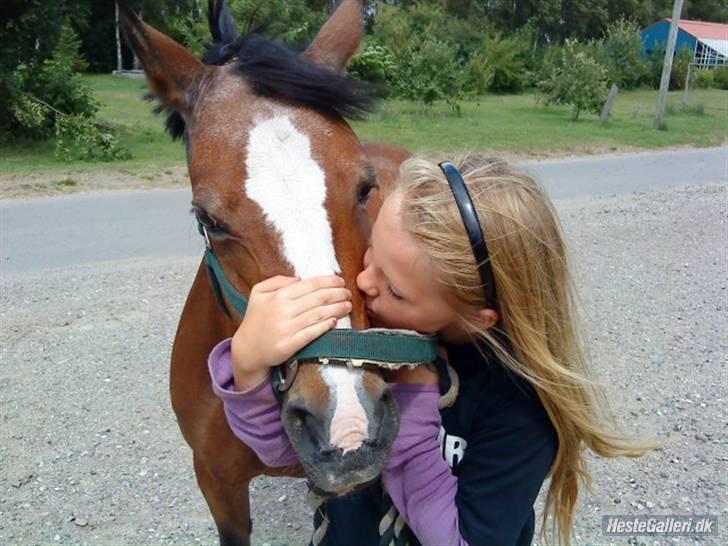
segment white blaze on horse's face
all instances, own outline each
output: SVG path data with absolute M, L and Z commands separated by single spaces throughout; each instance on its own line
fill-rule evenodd
M 282 244 L 282 253 L 300 278 L 340 273 L 341 269 L 335 255 L 332 230 L 324 204 L 326 199 L 326 182 L 323 170 L 313 157 L 309 136 L 297 129 L 289 117 L 279 111 L 274 116 L 254 124 L 249 134 L 246 164 L 248 178 L 245 185 L 246 195 L 260 206 L 266 219 L 278 231 Z M 335 399 L 330 431 L 330 443 L 346 452 L 357 449 L 368 436 L 368 421 L 367 414 L 359 399 L 357 391 L 363 388 L 361 371 L 342 368 L 322 368 L 322 375 Z M 351 328 L 349 317 L 339 320 L 338 328 Z

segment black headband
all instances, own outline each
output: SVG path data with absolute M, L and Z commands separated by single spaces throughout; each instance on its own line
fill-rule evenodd
M 443 161 L 439 165 L 445 175 L 453 194 L 462 218 L 474 255 L 486 297 L 491 304 L 496 304 L 496 295 L 493 271 L 490 262 L 484 234 L 473 203 L 462 176 L 454 164 L 448 161 Z

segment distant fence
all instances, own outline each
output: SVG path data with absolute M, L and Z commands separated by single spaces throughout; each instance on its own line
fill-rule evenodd
M 116 76 L 125 77 L 131 79 L 145 79 L 145 74 L 143 70 L 133 69 L 135 70 L 116 70 L 112 71 L 112 75 Z

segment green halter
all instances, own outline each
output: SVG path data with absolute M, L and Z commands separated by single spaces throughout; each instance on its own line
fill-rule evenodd
M 322 364 L 339 364 L 355 367 L 376 366 L 382 368 L 395 369 L 405 365 L 416 365 L 421 363 L 432 362 L 437 359 L 437 336 L 426 336 L 407 331 L 378 329 L 363 330 L 341 329 L 332 329 L 296 353 L 288 363 L 278 368 L 273 380 L 280 392 L 289 387 L 297 370 L 298 362 L 315 359 Z M 213 249 L 204 226 L 198 222 L 198 230 L 206 239 L 205 261 L 210 281 L 218 303 L 226 316 L 232 318 L 228 304 L 241 319 L 247 312 L 248 299 L 233 286 L 224 271 L 218 258 Z

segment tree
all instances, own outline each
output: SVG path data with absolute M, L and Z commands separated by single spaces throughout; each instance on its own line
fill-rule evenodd
M 728 23 L 728 4 L 721 0 L 690 0 L 685 2 L 684 13 L 686 18 L 706 21 L 711 22 Z
M 608 8 L 608 0 L 563 0 L 562 4 L 560 34 L 562 38 L 584 40 L 603 37 L 602 36 L 609 21 Z
M 1 79 L 5 92 L 0 100 L 0 140 L 15 139 L 19 137 L 42 138 L 55 137 L 56 157 L 62 160 L 69 160 L 77 157 L 83 159 L 119 159 L 128 157 L 128 152 L 121 147 L 111 132 L 92 122 L 99 105 L 81 78 L 79 71 L 87 66 L 80 52 L 80 40 L 67 20 L 58 30 L 56 41 L 46 58 L 39 56 L 40 47 L 27 54 L 27 62 L 21 62 L 10 68 L 3 62 Z
M 636 23 L 624 19 L 620 19 L 609 26 L 607 30 L 607 35 L 604 41 L 604 50 L 611 81 L 623 89 L 631 89 L 639 86 L 647 70 L 645 63 L 641 57 L 643 46 L 639 27 Z
M 568 40 L 561 49 L 559 62 L 555 65 L 550 75 L 545 79 L 539 82 L 537 86 L 541 94 L 540 99 L 544 104 L 562 104 L 572 106 L 573 120 L 578 120 L 580 113 L 584 111 L 599 113 L 607 94 L 607 70 L 585 51 L 579 49 L 579 45 L 574 41 Z
M 492 72 L 490 89 L 498 93 L 516 93 L 521 92 L 525 84 L 526 72 L 526 60 L 529 54 L 528 44 L 515 33 L 509 37 L 504 37 L 496 33 L 492 33 L 483 40 L 483 51 Z
M 451 45 L 434 38 L 429 38 L 427 42 L 407 53 L 407 62 L 399 64 L 397 73 L 396 86 L 399 96 L 406 99 L 420 102 L 427 105 L 443 99 L 454 111 L 459 111 L 458 101 L 464 95 L 465 79 L 461 64 L 457 59 L 455 49 Z

